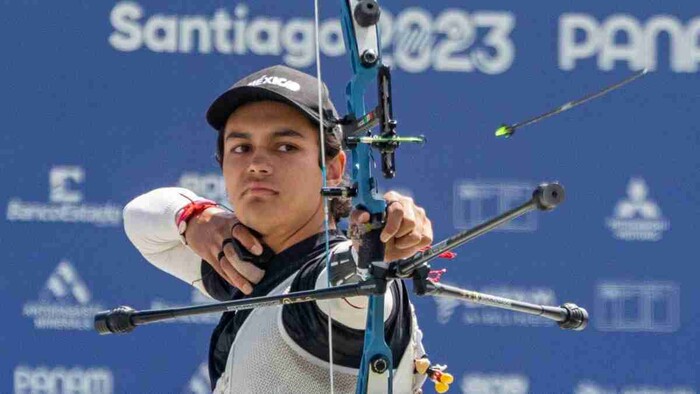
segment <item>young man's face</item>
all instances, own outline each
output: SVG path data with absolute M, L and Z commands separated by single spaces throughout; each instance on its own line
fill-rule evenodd
M 222 168 L 229 200 L 243 223 L 265 235 L 276 234 L 294 234 L 298 229 L 317 226 L 323 219 L 322 199 L 320 193 L 322 182 L 319 164 L 319 144 L 318 127 L 295 108 L 279 102 L 263 101 L 242 105 L 228 118 L 224 131 Z M 345 157 L 342 153 L 327 163 L 329 185 L 338 184 L 344 171 Z

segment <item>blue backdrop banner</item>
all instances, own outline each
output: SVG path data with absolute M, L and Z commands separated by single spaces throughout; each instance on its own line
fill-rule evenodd
M 448 269 L 442 282 L 525 301 L 551 305 L 572 301 L 589 309 L 592 324 L 583 332 L 561 331 L 554 322 L 448 299 L 413 298 L 431 360 L 450 365 L 456 392 L 497 394 L 544 393 L 695 393 L 700 390 L 699 307 L 697 234 L 700 221 L 700 8 L 696 1 L 546 2 L 383 0 L 382 44 L 393 73 L 394 112 L 402 134 L 427 136 L 425 147 L 405 146 L 397 153 L 397 178 L 380 185 L 413 196 L 431 217 L 437 241 L 524 202 L 540 181 L 560 181 L 566 188 L 568 200 L 552 213 L 526 215 L 457 250 L 458 258 L 433 264 Z M 211 302 L 192 288 L 148 264 L 130 243 L 123 231 L 122 208 L 132 198 L 156 187 L 180 185 L 215 200 L 227 201 L 222 178 L 214 157 L 215 135 L 203 118 L 209 103 L 236 80 L 263 67 L 281 63 L 315 74 L 313 2 L 291 1 L 167 2 L 169 1 L 0 2 L 2 129 L 0 136 L 0 234 L 2 309 L 8 319 L 0 333 L 0 393 L 209 393 L 206 361 L 209 338 L 219 316 L 200 316 L 144 327 L 129 335 L 100 337 L 91 327 L 95 312 L 124 304 L 147 309 Z M 338 108 L 344 108 L 344 89 L 351 72 L 342 39 L 337 2 L 322 2 L 319 37 L 324 79 Z M 519 132 L 513 139 L 497 139 L 492 132 L 501 124 L 522 120 L 624 78 L 645 67 L 651 71 L 640 80 L 591 103 Z

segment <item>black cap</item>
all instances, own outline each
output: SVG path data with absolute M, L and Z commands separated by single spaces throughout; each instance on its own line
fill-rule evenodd
M 206 115 L 207 122 L 214 128 L 219 131 L 223 130 L 228 118 L 238 107 L 251 102 L 271 100 L 286 103 L 298 109 L 318 126 L 320 120 L 318 108 L 318 81 L 315 77 L 283 65 L 276 65 L 253 73 L 238 81 L 211 104 Z M 334 127 L 338 118 L 338 114 L 333 104 L 330 100 L 327 86 L 323 83 L 322 88 L 324 127 L 339 137 L 340 127 Z

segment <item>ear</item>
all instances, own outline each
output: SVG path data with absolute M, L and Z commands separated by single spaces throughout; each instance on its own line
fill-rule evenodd
M 327 171 L 327 182 L 329 186 L 338 186 L 342 182 L 343 176 L 345 173 L 345 169 L 347 158 L 345 152 L 341 150 L 335 157 L 326 163 Z

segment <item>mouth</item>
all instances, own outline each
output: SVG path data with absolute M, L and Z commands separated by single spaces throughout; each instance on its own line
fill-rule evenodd
M 247 186 L 242 194 L 244 196 L 273 196 L 279 194 L 279 192 L 270 186 L 268 185 L 256 182 L 253 182 Z

